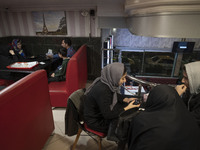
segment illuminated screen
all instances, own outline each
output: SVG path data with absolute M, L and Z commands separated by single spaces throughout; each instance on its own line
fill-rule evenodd
M 193 52 L 194 47 L 195 43 L 196 42 L 174 42 L 172 50 L 172 52 L 175 52 L 182 53 L 180 52 L 185 53 L 189 53 Z

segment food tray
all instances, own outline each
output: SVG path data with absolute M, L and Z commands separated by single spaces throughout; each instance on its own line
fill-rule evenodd
M 31 69 L 39 64 L 38 63 L 37 61 L 32 61 L 34 62 L 16 62 L 6 67 L 9 69 Z

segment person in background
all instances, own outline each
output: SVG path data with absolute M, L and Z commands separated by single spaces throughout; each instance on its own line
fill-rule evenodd
M 194 118 L 195 118 L 200 128 L 200 61 L 196 61 L 196 62 L 189 63 L 184 65 L 183 71 L 183 75 L 182 82 L 184 84 L 178 85 L 177 84 L 176 89 L 180 96 L 182 96 L 182 98 L 188 109 L 191 113 Z
M 62 47 L 67 49 L 67 55 L 66 56 L 70 58 L 74 55 L 76 51 L 75 51 L 71 45 L 72 45 L 72 43 L 70 39 L 71 38 L 65 38 L 64 40 L 63 38 L 61 45 Z M 52 58 L 59 58 L 58 54 L 54 54 L 56 55 L 51 56 L 53 55 L 47 55 L 47 57 Z
M 178 94 L 174 88 L 167 85 L 160 85 L 153 88 L 150 92 L 146 102 L 145 110 L 141 112 L 133 118 L 130 127 L 128 139 L 128 149 L 131 150 L 190 150 L 188 149 L 195 150 L 200 150 L 200 145 L 199 141 L 200 137 L 200 130 L 194 119 L 187 110 L 183 102 Z
M 63 62 L 62 60 L 62 65 L 57 68 L 55 72 L 50 75 L 51 76 L 48 80 L 48 82 L 64 81 L 66 78 L 66 70 L 69 59 L 70 58 L 66 57 L 67 53 L 67 49 L 65 48 L 61 48 L 58 52 L 59 57 L 62 58 Z
M 22 48 L 22 41 L 19 39 L 13 39 L 12 42 L 12 44 L 11 44 L 9 52 L 11 56 L 17 56 L 18 60 L 21 61 L 22 61 L 28 58 L 28 57 L 33 58 L 34 58 L 34 56 L 30 56 L 30 55 L 27 51 Z
M 93 130 L 105 133 L 109 132 L 108 131 L 109 125 L 111 121 L 118 118 L 120 113 L 127 110 L 132 108 L 139 107 L 139 104 L 137 105 L 132 104 L 135 102 L 135 98 L 126 98 L 122 95 L 119 92 L 119 88 L 125 81 L 126 83 L 126 77 L 127 73 L 124 64 L 120 63 L 113 63 L 104 67 L 101 72 L 101 77 L 98 77 L 87 89 L 85 93 L 86 96 L 84 102 L 84 120 L 87 126 Z

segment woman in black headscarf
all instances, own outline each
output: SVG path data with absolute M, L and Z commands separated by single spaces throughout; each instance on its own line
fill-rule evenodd
M 120 63 L 112 63 L 103 68 L 101 72 L 101 77 L 97 78 L 92 84 L 86 91 L 85 94 L 86 94 L 86 98 L 84 102 L 84 120 L 88 127 L 96 131 L 107 133 L 109 125 L 111 120 L 114 119 L 118 118 L 120 113 L 131 108 L 138 107 L 140 106 L 138 105 L 133 105 L 135 99 L 133 98 L 126 98 L 119 93 L 119 88 L 125 81 L 126 83 L 126 70 L 124 64 Z
M 137 115 L 137 116 L 133 118 L 129 134 L 128 142 L 129 150 L 191 150 L 200 150 L 199 142 L 200 136 L 200 132 L 198 127 L 194 119 L 189 113 L 186 108 L 180 97 L 174 88 L 166 85 L 161 85 L 154 88 L 150 93 L 147 100 L 145 110 Z

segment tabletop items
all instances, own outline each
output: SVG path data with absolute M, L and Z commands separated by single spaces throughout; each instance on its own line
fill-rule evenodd
M 16 62 L 6 67 L 9 69 L 31 69 L 40 63 L 37 62 L 39 61 L 35 61 L 31 62 Z

